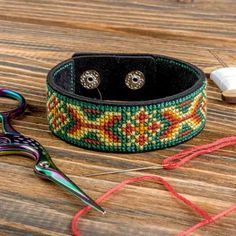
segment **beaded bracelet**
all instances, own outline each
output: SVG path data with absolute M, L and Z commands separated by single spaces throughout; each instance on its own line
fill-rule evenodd
M 197 135 L 204 127 L 206 120 L 206 96 L 205 92 L 206 82 L 205 75 L 199 68 L 186 62 L 164 56 L 157 55 L 127 54 L 81 54 L 77 53 L 71 58 L 57 65 L 49 72 L 47 80 L 48 94 L 47 108 L 49 126 L 53 134 L 67 142 L 84 148 L 102 151 L 119 152 L 138 152 L 164 148 L 179 144 Z

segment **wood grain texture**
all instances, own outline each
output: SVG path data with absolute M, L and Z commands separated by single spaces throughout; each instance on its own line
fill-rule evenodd
M 192 3 L 182 3 L 175 0 L 86 0 L 77 1 L 67 0 L 0 0 L 0 87 L 16 90 L 25 96 L 30 106 L 27 112 L 13 122 L 14 127 L 24 134 L 33 137 L 45 146 L 58 166 L 94 198 L 125 178 L 149 174 L 158 174 L 170 182 L 176 190 L 196 203 L 212 214 L 220 212 L 236 202 L 236 147 L 232 146 L 219 151 L 196 158 L 182 168 L 173 171 L 151 170 L 93 177 L 84 177 L 86 175 L 99 172 L 149 166 L 161 163 L 164 158 L 181 150 L 196 145 L 205 144 L 218 138 L 236 134 L 236 106 L 222 103 L 219 91 L 211 81 L 208 85 L 208 118 L 206 128 L 199 136 L 181 145 L 163 150 L 136 154 L 99 153 L 82 149 L 66 144 L 52 135 L 48 130 L 45 105 L 46 101 L 45 77 L 50 68 L 60 61 L 70 57 L 73 52 L 77 51 L 154 53 L 177 57 L 195 64 L 208 73 L 213 69 L 227 65 L 236 65 L 236 0 L 196 0 Z M 74 213 L 82 207 L 82 203 L 52 183 L 38 179 L 32 171 L 32 160 L 15 156 L 1 156 L 0 167 L 0 235 L 71 235 L 70 221 Z M 198 222 L 201 218 L 184 205 L 171 197 L 162 186 L 151 183 L 130 185 L 102 205 L 108 212 L 104 217 L 93 211 L 84 217 L 79 226 L 84 236 L 106 236 L 135 235 L 140 236 L 173 235 Z M 217 222 L 199 230 L 192 235 L 216 235 L 231 236 L 236 235 L 236 212 Z M 14 106 L 13 101 L 0 99 L 0 110 L 7 109 Z

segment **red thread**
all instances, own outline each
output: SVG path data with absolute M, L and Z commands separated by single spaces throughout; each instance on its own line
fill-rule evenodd
M 189 228 L 187 230 L 183 231 L 175 236 L 184 236 L 188 235 L 193 232 L 197 230 L 199 228 L 203 226 L 208 224 L 213 223 L 218 219 L 219 219 L 229 214 L 234 211 L 236 211 L 236 204 L 231 207 L 227 209 L 216 215 L 212 216 L 210 220 L 205 219 Z
M 96 201 L 98 204 L 110 197 L 114 193 L 118 191 L 128 184 L 139 182 L 147 180 L 151 180 L 156 182 L 160 182 L 174 197 L 180 200 L 197 212 L 200 215 L 204 218 L 203 220 L 187 229 L 187 230 L 183 231 L 175 236 L 185 236 L 190 234 L 195 231 L 199 228 L 211 223 L 227 215 L 236 210 L 236 204 L 229 208 L 214 216 L 210 216 L 207 212 L 196 205 L 192 202 L 181 195 L 175 191 L 173 187 L 166 181 L 162 177 L 150 175 L 151 176 L 144 176 L 127 179 L 116 185 L 98 198 Z M 169 157 L 164 160 L 162 164 L 165 169 L 173 169 L 177 168 L 181 166 L 195 157 L 204 154 L 210 153 L 223 147 L 231 145 L 236 144 L 236 136 L 231 136 L 233 137 L 228 137 L 220 139 L 212 143 L 187 149 Z M 86 214 L 92 207 L 86 206 L 76 214 L 73 218 L 71 226 L 72 226 L 72 230 L 75 236 L 82 236 L 78 229 L 76 225 L 82 215 Z
M 223 147 L 231 145 L 236 144 L 236 136 L 231 136 L 233 137 L 228 137 L 220 139 L 211 143 L 195 147 L 182 151 L 177 154 L 170 156 L 164 160 L 162 164 L 165 169 L 173 169 L 177 168 L 181 166 L 192 159 L 193 158 L 200 155 L 210 153 Z

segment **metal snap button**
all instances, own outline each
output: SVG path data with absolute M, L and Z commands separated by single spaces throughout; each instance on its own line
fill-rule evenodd
M 87 89 L 94 89 L 98 87 L 100 83 L 101 82 L 99 73 L 95 70 L 88 70 L 84 72 L 83 72 L 81 76 L 80 77 L 80 82 L 83 87 Z
M 145 78 L 144 74 L 140 71 L 139 70 L 135 70 L 130 72 L 126 75 L 125 79 L 125 83 L 127 87 L 133 90 L 136 90 L 142 88 L 145 83 Z

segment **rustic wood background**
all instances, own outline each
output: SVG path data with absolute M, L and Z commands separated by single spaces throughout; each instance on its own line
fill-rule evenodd
M 82 149 L 66 144 L 55 137 L 48 130 L 45 105 L 46 101 L 45 77 L 50 68 L 61 60 L 69 58 L 73 52 L 139 52 L 164 54 L 192 62 L 200 67 L 207 73 L 216 68 L 229 65 L 236 65 L 236 0 L 196 0 L 192 3 L 183 3 L 176 0 L 54 0 L 0 0 L 0 87 L 16 90 L 25 96 L 30 106 L 26 114 L 13 122 L 14 127 L 24 134 L 35 138 L 47 148 L 56 164 L 71 178 L 95 198 L 114 185 L 125 178 L 147 174 L 157 174 L 164 177 L 182 194 L 198 204 L 212 214 L 220 212 L 236 202 L 236 146 L 232 146 L 216 152 L 195 159 L 181 168 L 173 171 L 151 170 L 121 174 L 86 177 L 85 175 L 106 171 L 149 166 L 161 163 L 164 158 L 185 148 L 207 143 L 229 135 L 236 135 L 236 106 L 226 104 L 221 101 L 220 92 L 211 81 L 208 86 L 208 119 L 206 127 L 199 136 L 184 144 L 164 150 L 137 154 L 125 154 L 101 153 Z M 15 156 L 1 156 L 0 165 L 0 235 L 71 235 L 70 222 L 73 216 L 82 206 L 81 202 L 52 183 L 37 178 L 32 171 L 33 163 L 30 159 Z M 102 205 L 108 212 L 104 217 L 93 210 L 78 223 L 82 233 L 86 236 L 119 235 L 136 236 L 173 235 L 198 222 L 201 218 L 187 207 L 170 196 L 163 186 L 151 183 L 142 183 L 127 187 Z M 236 235 L 236 212 L 220 220 L 199 230 L 192 235 L 220 235 L 231 236 Z M 9 100 L 0 100 L 0 110 L 8 109 L 15 104 Z

